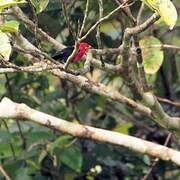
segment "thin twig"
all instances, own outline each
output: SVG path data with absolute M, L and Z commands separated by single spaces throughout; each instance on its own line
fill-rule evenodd
M 16 122 L 19 132 L 22 142 L 22 145 L 23 149 L 26 149 L 26 140 L 23 134 L 21 126 L 19 121 L 17 119 Z M 12 88 L 10 82 L 10 80 L 7 74 L 8 73 L 5 73 L 6 83 L 7 87 L 6 85 L 8 92 L 9 90 L 9 96 L 12 98 L 10 99 L 14 99 Z
M 180 46 L 177 46 L 168 44 L 164 44 L 158 45 L 159 44 L 155 45 L 145 46 L 140 47 L 143 49 L 150 48 L 154 48 L 167 49 L 173 49 L 179 51 L 180 51 Z
M 78 37 L 80 38 L 81 37 L 86 23 L 88 14 L 89 6 L 89 2 L 91 1 L 87 0 L 86 3 L 86 7 L 83 21 L 80 31 Z
M 59 70 L 64 71 L 64 68 L 62 64 L 54 65 L 56 64 L 49 64 L 49 65 L 45 63 L 41 64 L 40 62 L 40 65 L 27 66 L 25 67 L 18 66 L 18 68 L 16 68 L 13 66 L 9 66 L 1 68 L 0 69 L 0 74 L 7 73 L 23 72 L 38 72 L 49 71 L 55 69 L 61 69 Z M 73 70 L 67 70 L 65 71 L 74 75 L 79 75 L 79 71 Z
M 71 24 L 70 18 L 67 11 L 66 4 L 64 0 L 60 0 L 61 4 L 62 4 L 62 8 L 65 19 L 68 26 L 69 31 L 72 35 L 75 41 L 77 40 L 75 39 L 77 39 Z
M 97 40 L 98 48 L 98 49 L 102 49 L 103 48 L 101 39 L 100 34 L 100 23 L 97 27 L 96 40 Z M 99 8 L 99 21 L 103 16 L 103 0 L 98 0 Z M 103 67 L 104 65 L 104 63 L 103 58 L 100 54 L 100 58 L 102 65 Z
M 79 44 L 77 41 L 74 46 L 74 49 L 72 53 L 68 58 L 64 66 L 64 69 L 67 70 L 69 64 L 70 64 L 77 53 L 78 52 Z
M 170 104 L 175 106 L 180 107 L 180 102 L 170 101 L 172 100 L 167 99 L 157 96 L 156 96 L 159 101 Z
M 133 3 L 127 5 L 125 4 L 129 2 L 129 0 L 126 0 L 125 2 L 118 7 L 112 11 L 107 15 L 102 18 L 93 25 L 87 32 L 84 36 L 83 36 L 78 40 L 80 41 L 84 40 L 94 29 L 96 29 L 97 26 L 108 19 L 117 12 L 121 9 L 132 5 Z
M 0 167 L 0 172 L 2 173 L 6 180 L 11 180 L 10 176 L 8 174 L 5 170 L 1 164 Z
M 127 17 L 131 20 L 129 21 L 132 21 L 134 25 L 136 22 L 136 20 L 132 14 L 130 8 L 127 7 L 123 9 L 123 13 L 124 12 L 126 16 L 129 16 Z M 113 0 L 115 4 L 120 5 L 122 4 L 124 0 Z
M 155 45 L 143 46 L 139 47 L 141 46 L 136 46 L 136 48 L 132 47 L 130 49 L 131 53 L 136 54 L 136 52 L 135 52 L 138 47 L 142 49 L 156 48 L 165 49 L 173 49 L 177 51 L 180 51 L 180 46 L 177 46 L 169 44 L 162 44 L 160 45 L 159 44 Z M 95 49 L 91 49 L 92 53 L 96 55 L 96 54 L 99 55 L 115 54 L 121 54 L 122 52 L 122 46 L 121 46 L 117 48 L 111 48 Z
M 138 26 L 140 24 L 141 18 L 144 8 L 144 3 L 142 2 L 137 16 L 137 20 L 136 21 Z
M 33 5 L 31 0 L 27 0 L 32 12 L 33 20 L 35 26 L 34 31 L 35 39 L 37 47 L 39 43 L 37 36 L 38 22 L 38 18 L 36 14 L 36 11 L 34 5 Z
M 152 164 L 151 165 L 151 166 L 147 173 L 141 180 L 147 180 L 150 175 L 157 164 L 159 160 L 159 158 L 155 158 Z M 169 142 L 172 137 L 172 133 L 169 133 L 165 141 L 164 146 L 167 146 Z
M 16 157 L 15 150 L 12 142 L 9 142 L 10 147 L 12 154 L 12 155 L 15 161 Z M 2 120 L 6 129 L 9 134 L 11 134 L 9 130 L 9 128 L 6 121 L 3 119 Z
M 72 0 L 68 3 L 70 3 L 67 7 L 68 12 L 75 4 L 77 0 Z

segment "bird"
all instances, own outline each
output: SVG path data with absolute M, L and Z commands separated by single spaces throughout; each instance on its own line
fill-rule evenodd
M 58 61 L 64 64 L 64 62 L 65 64 L 68 58 L 72 53 L 74 49 L 74 46 L 70 46 L 72 47 L 67 47 L 57 52 L 51 56 L 53 59 Z M 75 56 L 72 62 L 75 63 L 81 60 L 84 55 L 86 55 L 87 51 L 92 47 L 87 43 L 85 42 L 81 42 L 79 45 L 79 47 L 78 51 Z

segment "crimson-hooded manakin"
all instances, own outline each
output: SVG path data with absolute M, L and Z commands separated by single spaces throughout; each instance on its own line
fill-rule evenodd
M 66 62 L 68 58 L 72 53 L 74 49 L 74 46 L 70 47 L 67 47 L 57 52 L 53 55 L 52 56 L 53 59 L 58 61 L 62 63 L 66 63 Z M 90 47 L 91 49 L 91 47 L 88 43 L 84 42 L 82 42 L 79 44 L 79 48 L 77 53 L 74 58 L 72 62 L 76 62 L 80 61 L 83 56 L 86 55 L 87 52 Z

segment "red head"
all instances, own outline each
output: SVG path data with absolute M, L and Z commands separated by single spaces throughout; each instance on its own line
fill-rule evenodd
M 81 42 L 79 46 L 79 50 L 85 53 L 86 55 L 86 51 L 87 52 L 90 47 L 91 49 L 91 47 L 88 43 L 84 42 Z
M 91 49 L 91 47 L 88 43 L 84 42 L 81 42 L 79 45 L 79 51 L 76 56 L 75 55 L 74 62 L 75 62 L 79 61 L 84 55 L 86 55 L 87 52 L 90 47 Z

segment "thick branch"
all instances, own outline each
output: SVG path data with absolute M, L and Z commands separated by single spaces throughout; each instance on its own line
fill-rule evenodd
M 129 86 L 132 92 L 137 95 L 143 104 L 144 104 L 152 110 L 152 114 L 151 115 L 152 119 L 162 126 L 163 127 L 176 132 L 176 136 L 177 134 L 180 138 L 180 130 L 179 132 L 180 126 L 180 118 L 176 117 L 170 117 L 163 109 L 159 103 L 156 98 L 151 92 L 145 93 L 143 91 L 139 82 L 136 81 L 133 74 L 129 73 L 129 61 L 128 63 L 129 57 L 130 43 L 130 39 L 132 36 L 144 31 L 154 23 L 159 17 L 160 16 L 156 13 L 155 13 L 146 21 L 140 25 L 137 26 L 132 28 L 127 28 L 125 31 L 122 45 L 120 46 L 124 49 L 122 49 L 122 54 L 123 62 L 122 60 L 123 72 L 124 70 L 123 76 L 126 82 L 131 82 Z
M 170 148 L 140 139 L 138 138 L 123 134 L 106 130 L 101 129 L 83 125 L 72 123 L 62 119 L 58 118 L 55 117 L 33 109 L 24 104 L 19 104 L 14 102 L 7 98 L 3 98 L 0 104 L 0 118 L 14 118 L 27 119 L 34 122 L 65 133 L 78 137 L 91 139 L 96 141 L 105 142 L 112 144 L 123 146 L 132 150 L 136 151 L 140 153 L 149 155 L 155 157 L 157 157 L 163 160 L 169 161 L 169 160 L 175 163 L 180 166 L 180 152 L 177 151 Z

